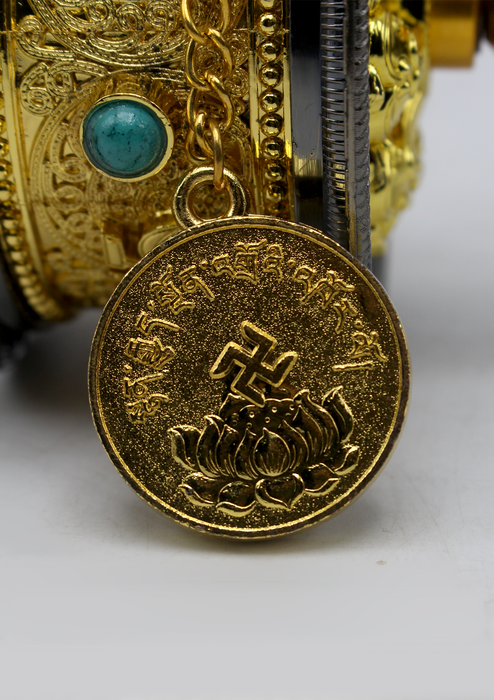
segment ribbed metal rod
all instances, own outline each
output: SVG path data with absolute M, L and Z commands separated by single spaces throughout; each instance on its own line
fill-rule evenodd
M 368 23 L 368 0 L 321 0 L 322 125 L 323 141 L 323 188 L 325 232 L 348 250 L 366 266 L 371 267 L 370 219 L 369 162 Z

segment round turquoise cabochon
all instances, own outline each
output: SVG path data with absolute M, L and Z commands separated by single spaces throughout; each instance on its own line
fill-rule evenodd
M 164 158 L 167 150 L 168 138 L 164 124 L 150 107 L 140 102 L 124 98 L 120 98 L 95 105 L 86 116 L 83 124 L 82 141 L 86 156 L 94 166 L 108 175 L 116 178 L 129 179 L 142 177 L 156 169 Z

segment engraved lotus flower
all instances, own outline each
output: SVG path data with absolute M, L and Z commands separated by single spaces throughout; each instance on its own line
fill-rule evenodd
M 214 507 L 230 515 L 243 516 L 251 512 L 259 504 L 268 508 L 289 509 L 306 493 L 312 496 L 325 495 L 335 487 L 342 476 L 353 470 L 358 462 L 359 448 L 349 443 L 353 428 L 353 416 L 338 387 L 324 396 L 320 405 L 310 398 L 308 390 L 301 390 L 291 399 L 267 399 L 262 407 L 257 406 L 237 394 L 229 393 L 218 414 L 206 416 L 203 431 L 187 424 L 169 429 L 173 457 L 181 465 L 190 471 L 179 487 L 190 501 L 197 505 Z

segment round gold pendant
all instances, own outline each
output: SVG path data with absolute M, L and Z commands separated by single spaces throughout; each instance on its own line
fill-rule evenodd
M 386 293 L 374 277 L 337 244 L 309 227 L 264 217 L 250 216 L 213 221 L 188 230 L 156 248 L 127 274 L 106 306 L 94 339 L 90 364 L 90 393 L 95 422 L 104 446 L 120 473 L 144 500 L 162 513 L 200 531 L 237 538 L 264 538 L 298 530 L 337 513 L 359 495 L 383 468 L 403 426 L 409 393 L 409 361 L 403 329 Z

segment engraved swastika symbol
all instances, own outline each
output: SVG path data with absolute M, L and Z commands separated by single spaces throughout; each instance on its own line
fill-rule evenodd
M 264 405 L 265 397 L 261 390 L 255 386 L 256 380 L 266 383 L 274 387 L 280 387 L 298 359 L 298 354 L 294 352 L 287 352 L 274 359 L 274 352 L 278 344 L 274 337 L 247 321 L 242 321 L 240 328 L 242 337 L 253 349 L 247 349 L 233 342 L 228 343 L 218 357 L 210 370 L 211 379 L 223 379 L 235 369 L 238 368 L 237 373 L 229 388 L 259 406 Z

